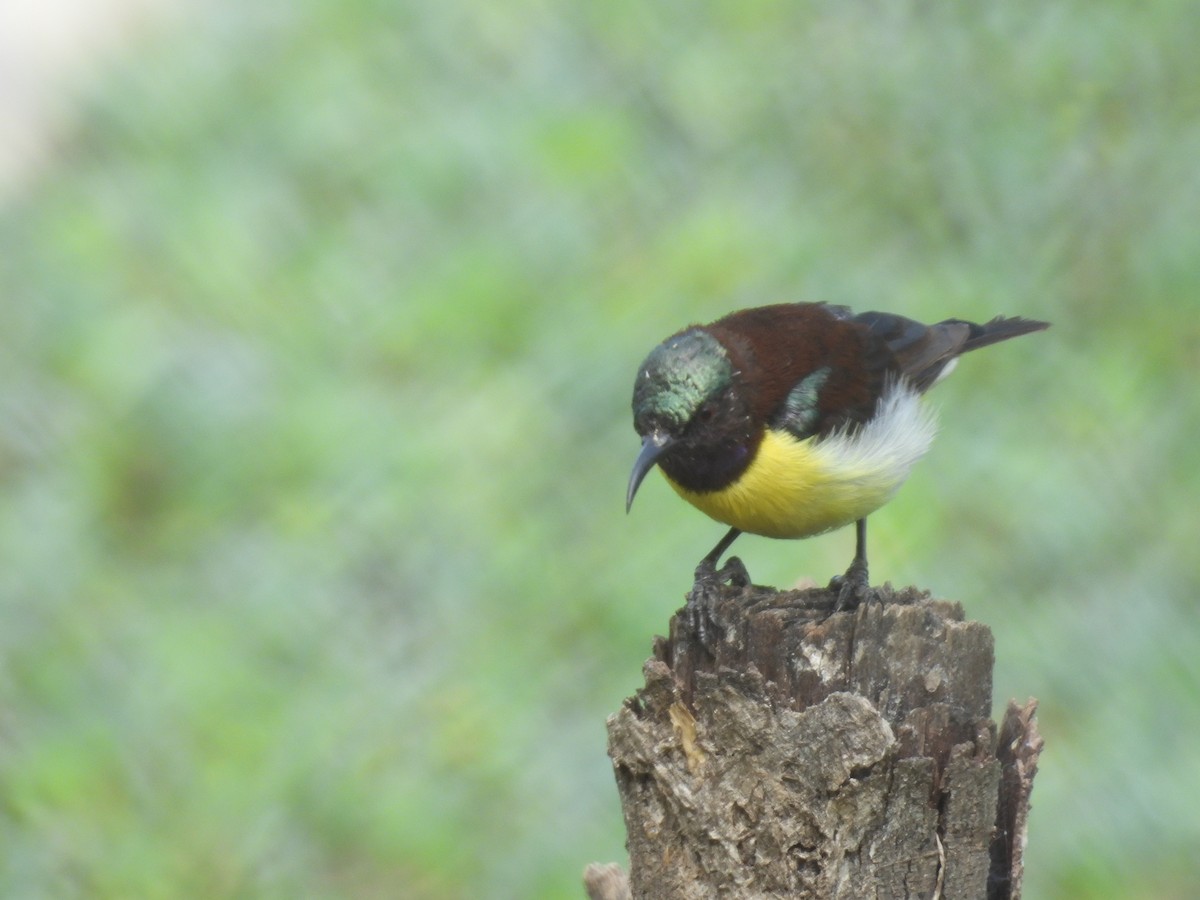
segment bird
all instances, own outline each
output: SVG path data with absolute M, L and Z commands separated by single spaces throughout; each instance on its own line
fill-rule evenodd
M 1050 327 L 1048 322 L 1000 315 L 983 324 L 953 318 L 929 325 L 896 314 L 874 311 L 855 314 L 849 307 L 819 303 L 784 303 L 738 310 L 706 325 L 690 325 L 660 342 L 646 357 L 635 378 L 632 406 L 634 427 L 642 442 L 627 485 L 626 513 L 649 470 L 656 465 L 678 496 L 730 529 L 696 567 L 696 581 L 738 575 L 749 583 L 744 567 L 735 556 L 718 572 L 717 563 L 742 532 L 780 539 L 802 539 L 856 524 L 855 554 L 845 574 L 830 581 L 839 610 L 870 595 L 865 519 L 891 499 L 931 444 L 937 428 L 935 414 L 920 398 L 951 372 L 962 354 Z

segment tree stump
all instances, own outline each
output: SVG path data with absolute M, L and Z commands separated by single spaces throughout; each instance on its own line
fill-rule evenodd
M 590 895 L 693 900 L 700 898 L 1019 898 L 1029 794 L 1040 748 L 1032 699 L 1022 709 L 1011 703 L 999 736 L 990 719 L 994 639 L 986 626 L 965 620 L 960 605 L 885 586 L 855 610 L 830 614 L 835 595 L 824 589 L 789 591 L 714 583 L 695 589 L 644 667 L 645 686 L 608 720 L 609 748 L 623 807 L 630 861 L 628 884 L 589 882 Z

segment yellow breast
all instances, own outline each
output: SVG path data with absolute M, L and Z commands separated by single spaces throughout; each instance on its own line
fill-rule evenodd
M 753 462 L 737 481 L 720 491 L 692 492 L 667 479 L 678 494 L 712 518 L 746 532 L 777 538 L 802 538 L 837 528 L 864 517 L 887 502 L 907 477 L 913 464 L 927 451 L 936 430 L 933 416 L 911 390 L 897 388 L 882 400 L 877 415 L 854 435 L 840 433 L 822 439 L 812 438 L 800 440 L 783 431 L 767 430 Z

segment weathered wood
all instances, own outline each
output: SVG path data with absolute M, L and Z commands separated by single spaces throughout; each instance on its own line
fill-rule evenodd
M 688 900 L 787 896 L 821 898 L 998 898 L 1018 896 L 1029 791 L 1040 745 L 1030 704 L 1008 719 L 999 759 L 995 724 L 990 721 L 993 641 L 987 626 L 964 620 L 961 607 L 911 590 L 878 589 L 878 601 L 830 616 L 833 595 L 825 590 L 780 592 L 767 588 L 712 585 L 689 598 L 644 668 L 645 686 L 609 719 L 609 744 L 626 822 L 632 897 Z
M 996 755 L 1002 764 L 1002 777 L 997 824 L 993 837 L 992 852 L 992 877 L 988 900 L 1020 900 L 1030 799 L 1033 781 L 1044 742 L 1037 729 L 1036 718 L 1037 701 L 1031 698 L 1023 707 L 1010 700 L 1000 730 Z
M 592 863 L 585 868 L 584 875 L 585 889 L 589 900 L 633 900 L 628 878 L 618 865 L 613 863 L 607 864 Z

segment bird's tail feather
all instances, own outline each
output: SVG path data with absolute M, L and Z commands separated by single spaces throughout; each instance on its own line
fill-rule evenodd
M 955 319 L 947 320 L 941 324 L 959 324 L 968 326 L 969 333 L 959 352 L 963 353 L 1019 336 L 1049 328 L 1051 323 L 1019 317 L 1007 317 L 999 316 L 982 325 Z

